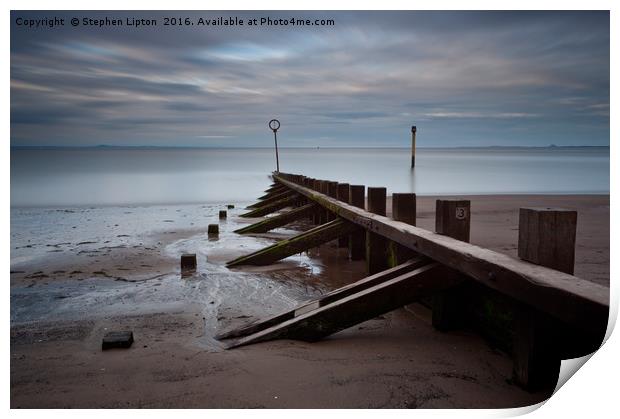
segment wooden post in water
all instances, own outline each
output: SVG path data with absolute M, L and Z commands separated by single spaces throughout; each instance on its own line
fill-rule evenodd
M 338 183 L 337 188 L 337 200 L 344 202 L 348 202 L 349 194 L 349 183 Z M 344 248 L 348 247 L 349 240 L 349 236 L 343 236 L 338 239 L 338 248 Z
M 413 193 L 393 193 L 392 198 L 392 218 L 397 221 L 401 221 L 416 226 L 416 195 Z M 403 263 L 415 255 L 414 251 L 397 243 L 389 241 L 389 258 L 390 266 L 393 267 Z
M 557 329 L 549 316 L 525 304 L 519 304 L 515 314 L 515 336 L 513 344 L 513 374 L 516 382 L 532 392 L 545 388 L 553 388 L 557 383 L 561 362 L 559 354 Z M 521 208 L 519 215 L 519 229 L 518 256 L 524 260 L 571 274 L 574 272 L 574 260 L 577 218 L 577 211 L 552 208 Z
M 436 233 L 448 236 L 465 242 L 469 242 L 470 236 L 470 207 L 471 202 L 468 200 L 436 200 L 436 212 L 435 229 Z M 449 289 L 433 296 L 433 305 L 432 322 L 433 326 L 439 330 L 445 331 L 456 327 L 463 316 L 463 305 L 462 296 L 458 295 L 458 289 Z
M 366 263 L 368 276 L 381 271 L 388 269 L 387 244 L 387 239 L 380 235 L 367 231 L 366 234 Z M 368 187 L 368 206 L 367 210 L 372 213 L 384 216 L 386 215 L 386 197 L 387 191 L 385 187 Z
M 412 139 L 411 164 L 411 168 L 414 168 L 415 166 L 416 145 L 416 133 L 417 129 L 415 125 L 411 127 Z
M 364 229 L 359 228 L 349 236 L 349 255 L 350 259 L 355 261 L 364 259 L 366 248 L 366 234 Z M 365 185 L 350 185 L 349 190 L 349 196 L 348 203 L 358 208 L 365 209 Z

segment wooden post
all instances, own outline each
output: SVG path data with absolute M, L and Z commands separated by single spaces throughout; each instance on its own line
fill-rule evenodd
M 225 210 L 220 210 L 219 213 L 219 219 L 226 219 L 227 217 L 227 211 Z
M 362 260 L 365 258 L 366 242 L 366 234 L 365 229 L 359 228 L 349 236 L 349 256 L 351 260 Z M 365 209 L 365 185 L 349 185 L 349 194 L 348 203 L 358 208 Z
M 349 183 L 338 183 L 337 188 L 337 200 L 347 203 L 349 196 Z M 349 240 L 349 236 L 341 236 L 338 240 L 338 248 L 344 248 L 348 247 Z
M 217 237 L 219 234 L 219 225 L 217 224 L 209 224 L 208 227 L 208 236 L 211 237 Z
M 470 200 L 436 200 L 436 214 L 435 227 L 436 233 L 448 236 L 462 241 L 469 242 L 470 234 Z
M 469 242 L 470 234 L 470 200 L 436 200 L 436 212 L 435 229 L 437 233 L 451 237 L 465 242 Z M 458 289 L 450 289 L 433 295 L 432 311 L 432 324 L 436 329 L 444 331 L 452 329 L 458 326 L 463 317 L 463 304 L 462 297 Z
M 327 222 L 327 211 L 323 208 L 321 207 L 319 211 L 320 216 L 319 219 L 319 224 L 323 224 Z M 327 193 L 327 181 L 323 180 L 319 180 L 319 188 L 318 192 L 319 192 L 326 195 Z
M 401 221 L 416 226 L 416 195 L 413 193 L 394 193 L 392 196 L 392 218 L 397 221 Z M 408 248 L 391 241 L 389 243 L 389 258 L 390 266 L 393 267 L 403 263 L 414 256 L 415 252 Z
M 327 184 L 327 195 L 333 198 L 337 198 L 337 194 L 338 182 L 332 181 L 328 181 Z M 333 221 L 331 220 L 337 219 L 336 218 L 335 214 L 330 211 L 328 211 L 328 221 Z
M 181 269 L 182 273 L 187 273 L 196 271 L 197 264 L 197 260 L 195 252 L 194 254 L 182 254 L 181 257 Z
M 416 133 L 417 129 L 415 125 L 411 127 L 412 138 L 412 142 L 411 159 L 411 168 L 414 168 L 415 166 L 416 145 Z
M 313 217 L 313 221 L 315 225 L 317 225 L 321 224 L 321 219 L 322 209 L 319 208 L 314 214 Z M 312 188 L 314 190 L 318 192 L 320 192 L 320 180 L 316 179 L 313 179 Z
M 367 273 L 370 275 L 379 272 L 388 268 L 387 245 L 387 240 L 382 236 L 367 230 L 366 235 L 366 259 Z M 368 187 L 368 211 L 372 213 L 385 216 L 386 214 L 386 197 L 387 191 L 385 187 Z
M 558 328 L 550 317 L 530 306 L 518 304 L 515 317 L 515 336 L 513 344 L 513 374 L 516 382 L 530 391 L 535 391 L 545 388 L 553 388 L 557 383 L 561 363 L 558 333 Z M 518 254 L 521 259 L 567 273 L 573 274 L 577 218 L 577 211 L 552 208 L 521 208 L 519 215 L 519 231 Z
M 553 208 L 521 208 L 519 215 L 519 230 L 518 253 L 519 258 L 540 265 L 561 271 L 572 275 L 574 272 L 577 211 Z

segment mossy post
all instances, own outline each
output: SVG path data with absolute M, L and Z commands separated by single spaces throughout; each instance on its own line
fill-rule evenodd
M 536 391 L 546 388 L 553 388 L 557 383 L 561 363 L 559 341 L 556 326 L 549 316 L 525 304 L 519 304 L 515 314 L 515 335 L 513 343 L 513 375 L 516 382 L 530 391 Z M 521 208 L 519 215 L 519 227 L 518 254 L 521 259 L 570 274 L 574 273 L 574 263 L 577 217 L 577 211 L 553 208 Z
M 387 239 L 382 236 L 372 232 L 366 231 L 366 261 L 367 273 L 370 275 L 384 270 L 388 268 Z M 387 189 L 384 187 L 368 187 L 368 206 L 367 210 L 372 213 L 384 216 L 386 215 L 386 207 Z
M 471 202 L 468 200 L 436 200 L 436 210 L 435 229 L 436 233 L 448 236 L 465 242 L 469 242 L 470 234 L 470 224 L 471 220 L 470 213 Z M 463 319 L 463 301 L 457 289 L 450 289 L 433 295 L 433 304 L 432 323 L 435 328 L 442 331 L 446 331 L 458 327 Z
M 349 256 L 351 260 L 362 260 L 365 258 L 366 246 L 366 231 L 362 228 L 357 228 L 349 237 Z M 365 209 L 365 191 L 366 187 L 363 185 L 349 185 L 349 194 L 348 203 L 353 206 L 363 209 Z
M 337 188 L 337 200 L 344 202 L 348 202 L 349 194 L 349 183 L 338 183 Z M 338 238 L 338 248 L 347 248 L 349 241 L 349 236 L 343 236 Z
M 416 226 L 416 195 L 413 193 L 394 193 L 392 196 L 392 217 L 394 220 L 403 222 Z M 415 255 L 415 251 L 391 241 L 389 243 L 389 258 L 390 266 L 393 267 L 403 263 Z

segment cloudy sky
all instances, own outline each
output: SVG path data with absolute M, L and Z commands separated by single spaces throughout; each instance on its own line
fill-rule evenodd
M 418 144 L 425 147 L 505 145 L 609 145 L 609 13 L 603 12 L 180 12 L 168 13 L 138 12 L 11 12 L 11 145 L 56 145 L 271 146 L 272 137 L 266 122 L 276 116 L 283 124 L 278 136 L 282 146 L 408 146 L 411 125 L 418 126 Z M 216 17 L 334 19 L 334 26 L 288 27 L 163 27 L 164 15 L 211 19 Z M 68 23 L 72 17 L 140 18 L 158 18 L 158 27 L 74 28 Z M 38 19 L 64 16 L 67 26 L 50 29 L 31 29 L 16 25 L 16 18 Z

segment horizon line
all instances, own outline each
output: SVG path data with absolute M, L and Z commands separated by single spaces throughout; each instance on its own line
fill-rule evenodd
M 151 149 L 273 149 L 273 147 L 263 146 L 188 146 L 180 145 L 170 146 L 148 145 L 113 145 L 101 144 L 99 145 L 10 145 L 11 149 L 81 149 L 128 149 L 132 148 Z M 500 148 L 526 148 L 531 149 L 535 148 L 539 149 L 558 148 L 610 148 L 610 145 L 552 145 L 540 146 L 508 145 L 456 146 L 452 146 L 416 147 L 416 149 L 477 149 Z M 300 146 L 288 146 L 286 147 L 278 147 L 278 149 L 409 149 L 412 147 L 402 146 Z

